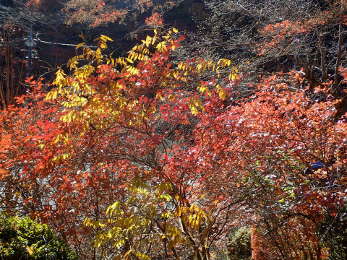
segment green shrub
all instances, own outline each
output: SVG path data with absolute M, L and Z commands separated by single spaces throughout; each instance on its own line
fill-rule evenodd
M 76 254 L 44 224 L 40 224 L 27 217 L 9 217 L 4 214 L 0 213 L 0 259 L 18 260 L 23 259 L 65 259 L 63 260 L 77 259 Z
M 229 250 L 229 259 L 234 260 L 249 260 L 251 257 L 251 251 L 250 232 L 250 228 L 248 227 L 242 227 L 235 229 L 229 236 L 228 248 Z

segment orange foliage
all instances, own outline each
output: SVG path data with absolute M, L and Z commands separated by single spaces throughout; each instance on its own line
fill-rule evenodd
M 158 13 L 156 12 L 154 13 L 149 17 L 145 19 L 145 23 L 148 25 L 155 27 L 158 26 L 162 26 L 163 24 L 163 19 L 161 15 Z
M 242 82 L 235 75 L 222 74 L 231 63 L 225 59 L 218 60 L 219 69 L 203 71 L 202 67 L 218 69 L 212 61 L 191 60 L 174 64 L 170 57 L 183 38 L 169 38 L 177 30 L 173 29 L 166 35 L 167 41 L 158 40 L 158 36 L 146 38 L 141 46 L 132 49 L 127 58 L 116 60 L 102 56 L 101 52 L 109 38 L 103 35 L 99 39 L 100 48 L 95 51 L 84 49 L 85 55 L 95 59 L 87 63 L 85 56 L 79 56 L 68 63 L 73 72 L 67 76 L 62 70 L 58 71 L 55 81 L 57 87 L 48 94 L 47 101 L 40 82 L 29 82 L 32 86 L 31 92 L 17 100 L 18 106 L 11 106 L 0 114 L 1 144 L 0 153 L 1 185 L 6 189 L 0 200 L 7 207 L 31 214 L 49 223 L 62 233 L 76 248 L 87 247 L 93 234 L 80 224 L 84 217 L 100 220 L 106 207 L 113 202 L 125 199 L 124 186 L 137 176 L 143 177 L 150 183 L 171 183 L 173 196 L 183 208 L 197 205 L 213 219 L 211 228 L 200 227 L 193 237 L 183 229 L 194 246 L 208 248 L 205 240 L 196 246 L 201 236 L 208 241 L 225 241 L 231 226 L 238 224 L 253 224 L 256 217 L 259 228 L 264 228 L 270 218 L 274 237 L 289 242 L 279 245 L 281 250 L 271 244 L 280 240 L 259 237 L 254 228 L 252 242 L 255 259 L 270 257 L 292 250 L 298 255 L 307 253 L 300 247 L 309 245 L 309 252 L 317 256 L 321 253 L 313 222 L 320 223 L 329 215 L 334 216 L 342 206 L 347 191 L 343 178 L 347 166 L 346 147 L 347 122 L 336 117 L 339 100 L 328 99 L 323 102 L 315 102 L 307 95 L 312 88 L 301 88 L 302 79 L 299 72 L 272 75 L 254 86 L 253 96 L 237 100 L 237 105 L 229 105 L 235 94 L 229 86 L 238 87 Z M 325 167 L 309 175 L 304 173 L 306 168 L 316 161 L 324 163 Z M 329 82 L 316 88 L 326 94 L 333 83 Z M 288 23 L 280 23 L 279 30 L 288 26 Z M 341 73 L 346 79 L 345 70 L 341 68 Z M 81 59 L 85 65 L 78 67 Z M 286 219 L 284 226 L 278 224 Z M 12 172 L 10 179 L 6 171 Z M 305 218 L 291 218 L 292 215 Z M 298 27 L 295 32 L 303 29 Z
M 330 22 L 337 15 L 332 11 L 324 11 L 316 16 L 302 21 L 291 21 L 287 20 L 274 24 L 270 24 L 265 26 L 260 30 L 260 34 L 269 39 L 264 42 L 260 42 L 258 49 L 258 54 L 263 55 L 270 49 L 274 48 L 282 42 L 288 41 L 292 37 L 296 35 L 305 34 L 309 33 L 316 28 Z
M 265 245 L 263 244 L 265 243 L 264 239 L 257 229 L 255 226 L 251 228 L 251 246 L 252 254 L 251 259 L 254 260 L 264 260 L 268 259 L 268 257 L 264 250 Z

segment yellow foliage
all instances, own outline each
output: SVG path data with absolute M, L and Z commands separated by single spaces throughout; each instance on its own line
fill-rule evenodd
M 219 85 L 216 86 L 216 91 L 220 99 L 225 100 L 227 98 L 227 94 L 223 88 Z
M 163 52 L 167 50 L 167 48 L 166 41 L 161 41 L 163 42 L 159 42 L 156 46 L 156 49 L 161 52 Z
M 193 115 L 197 115 L 201 110 L 202 112 L 204 108 L 200 99 L 194 98 L 192 98 L 189 105 L 190 110 Z
M 202 60 L 181 62 L 170 64 L 168 51 L 175 48 L 179 45 L 176 39 L 177 29 L 173 28 L 163 35 L 154 30 L 154 36 L 148 36 L 139 44 L 133 47 L 125 57 L 112 58 L 112 56 L 104 54 L 104 50 L 112 39 L 104 35 L 97 38 L 98 46 L 96 50 L 86 47 L 84 43 L 78 45 L 82 53 L 70 59 L 67 65 L 70 72 L 66 73 L 60 68 L 56 71 L 56 76 L 53 82 L 54 88 L 46 94 L 46 100 L 56 100 L 63 106 L 63 114 L 59 119 L 66 124 L 78 124 L 80 131 L 79 136 L 83 136 L 90 128 L 101 129 L 120 124 L 130 127 L 141 127 L 158 113 L 160 104 L 167 102 L 175 102 L 176 94 L 166 95 L 164 90 L 174 91 L 182 89 L 182 97 L 187 98 L 190 111 L 194 116 L 204 111 L 204 99 L 216 92 L 220 99 L 227 99 L 227 94 L 221 85 L 224 79 L 229 75 L 229 79 L 233 80 L 237 79 L 237 70 L 228 59 L 221 59 L 215 62 Z M 155 101 L 149 106 L 141 105 L 140 98 L 142 93 L 146 91 L 145 87 L 161 91 L 153 94 Z M 170 201 L 169 195 L 158 195 L 161 200 Z M 213 84 L 198 81 L 204 78 L 210 78 Z M 148 69 L 152 78 L 142 86 L 142 81 L 147 81 Z M 164 66 L 157 69 L 153 64 L 158 63 Z M 62 160 L 63 156 L 59 156 L 54 160 Z M 200 220 L 194 218 L 193 225 Z M 55 142 L 62 142 L 59 136 Z

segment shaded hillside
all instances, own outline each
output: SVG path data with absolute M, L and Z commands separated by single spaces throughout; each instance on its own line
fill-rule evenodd
M 227 1 L 180 0 L 172 1 L 163 0 L 149 1 L 79 1 L 71 0 L 62 2 L 53 0 L 30 1 L 20 0 L 2 0 L 0 7 L 0 22 L 7 38 L 2 44 L 3 48 L 10 47 L 15 59 L 22 60 L 27 63 L 28 51 L 25 41 L 32 29 L 36 45 L 34 49 L 37 53 L 30 66 L 26 65 L 22 74 L 27 75 L 34 72 L 35 76 L 44 75 L 47 80 L 51 79 L 58 65 L 63 65 L 75 52 L 74 45 L 83 41 L 88 45 L 95 45 L 94 39 L 104 33 L 115 40 L 110 49 L 116 56 L 125 54 L 131 46 L 145 37 L 153 29 L 145 23 L 145 19 L 157 12 L 163 16 L 166 27 L 175 26 L 188 37 L 179 53 L 180 59 L 199 57 L 214 59 L 225 57 L 230 58 L 243 73 L 259 74 L 303 69 L 307 81 L 313 84 L 319 84 L 327 80 L 333 80 L 336 86 L 340 84 L 341 79 L 338 75 L 338 66 L 346 67 L 346 21 L 346 6 L 343 1 L 305 0 L 289 0 L 283 5 L 282 1 L 272 0 L 257 1 L 253 0 Z M 6 66 L 6 57 L 2 55 L 2 66 Z M 335 95 L 341 95 L 341 87 L 337 88 Z M 14 81 L 23 81 L 20 77 Z

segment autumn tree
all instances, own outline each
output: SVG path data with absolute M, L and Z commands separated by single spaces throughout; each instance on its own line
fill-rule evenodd
M 209 11 L 207 19 L 200 20 L 196 17 L 200 28 L 198 31 L 189 35 L 189 43 L 185 56 L 204 56 L 215 57 L 226 56 L 233 60 L 243 72 L 253 74 L 275 72 L 279 71 L 300 70 L 301 66 L 305 68 L 304 72 L 307 80 L 314 85 L 328 79 L 334 79 L 337 85 L 339 80 L 337 68 L 341 65 L 345 66 L 346 60 L 343 51 L 343 44 L 345 25 L 345 16 L 346 8 L 345 1 L 320 1 L 312 0 L 308 1 L 294 0 L 284 2 L 275 0 L 259 1 L 246 0 L 236 1 L 209 1 L 206 5 Z
M 66 19 L 67 24 L 81 23 L 86 24 L 91 27 L 96 27 L 105 24 L 127 20 L 126 16 L 135 16 L 142 15 L 151 11 L 158 11 L 162 12 L 171 8 L 181 1 L 179 0 L 169 1 L 163 0 L 159 1 L 145 0 L 134 0 L 136 1 L 128 0 L 124 1 L 116 0 L 112 1 L 88 0 L 81 1 L 75 0 L 69 0 L 64 3 L 64 10 L 67 12 Z
M 199 149 L 196 153 L 201 165 L 212 162 L 217 166 L 211 167 L 211 171 L 218 169 L 218 178 L 210 177 L 207 182 L 210 191 L 212 187 L 220 188 L 220 184 L 228 184 L 222 190 L 229 193 L 235 199 L 235 194 L 249 194 L 249 199 L 243 202 L 245 212 L 241 215 L 246 217 L 246 212 L 252 212 L 250 220 L 264 229 L 268 234 L 267 244 L 276 243 L 272 245 L 274 249 L 263 259 L 293 259 L 292 251 L 299 255 L 310 254 L 315 258 L 320 259 L 322 253 L 319 247 L 324 241 L 323 237 L 317 237 L 318 227 L 330 216 L 335 216 L 343 213 L 345 209 L 343 200 L 345 183 L 344 176 L 346 168 L 342 165 L 346 159 L 345 154 L 346 145 L 345 141 L 346 123 L 342 117 L 337 123 L 334 116 L 337 112 L 335 105 L 339 100 L 317 103 L 313 102 L 306 95 L 304 89 L 299 89 L 296 77 L 300 79 L 299 74 L 294 74 L 289 77 L 285 76 L 273 76 L 258 85 L 258 92 L 246 102 L 237 106 L 230 106 L 228 110 L 213 118 L 207 125 L 199 129 L 200 143 L 195 142 Z M 325 166 L 309 175 L 304 173 L 306 168 L 316 161 L 322 162 Z M 305 247 L 311 252 L 301 251 L 300 247 L 305 243 L 311 244 Z M 224 170 L 226 179 L 221 178 Z M 294 225 L 298 232 L 293 232 Z M 288 243 L 292 238 L 295 243 Z M 286 224 L 289 228 L 285 231 Z M 199 167 L 195 166 L 197 172 Z
M 9 211 L 16 209 L 40 218 L 54 227 L 68 240 L 75 245 L 77 251 L 83 256 L 84 246 L 88 245 L 86 230 L 81 224 L 84 218 L 88 217 L 97 221 L 103 217 L 107 206 L 116 200 L 124 201 L 124 185 L 137 176 L 147 175 L 151 177 L 151 181 L 168 182 L 174 186 L 172 196 L 176 196 L 181 209 L 184 213 L 179 217 L 186 218 L 188 213 L 196 208 L 187 197 L 190 193 L 194 202 L 199 199 L 199 195 L 191 192 L 189 178 L 183 172 L 172 175 L 169 169 L 164 169 L 174 151 L 180 147 L 187 147 L 191 141 L 188 133 L 192 131 L 195 117 L 202 108 L 202 103 L 197 94 L 207 88 L 203 84 L 213 87 L 214 96 L 224 98 L 226 94 L 217 81 L 231 64 L 229 60 L 223 59 L 215 63 L 211 61 L 202 61 L 174 64 L 170 63 L 170 52 L 177 48 L 182 38 L 176 39 L 173 35 L 177 32 L 174 28 L 165 35 L 161 36 L 156 32 L 130 51 L 128 57 L 116 59 L 102 55 L 102 51 L 110 39 L 104 35 L 99 38 L 99 48 L 95 50 L 84 48 L 81 55 L 70 60 L 69 65 L 72 73 L 66 76 L 62 69 L 58 71 L 54 83 L 56 87 L 49 92 L 46 99 L 51 101 L 43 100 L 44 93 L 40 92 L 41 83 L 29 94 L 19 99 L 20 103 L 25 103 L 24 107 L 11 107 L 2 113 L 2 179 L 2 186 L 5 191 L 3 199 Z M 192 254 L 208 254 L 207 238 L 222 232 L 224 227 L 212 229 L 207 225 L 202 237 L 197 236 L 202 230 L 196 230 L 196 225 L 204 225 L 197 223 L 192 230 L 186 229 L 185 236 L 192 236 L 197 231 L 196 237 L 191 239 Z M 205 73 L 206 80 L 213 77 L 213 84 L 199 83 L 200 75 Z M 20 126 L 16 125 L 17 120 L 23 122 Z M 100 253 L 95 251 L 95 257 Z M 84 255 L 87 259 L 91 255 Z
M 143 44 L 129 52 L 128 60 L 119 59 L 123 68 L 120 72 L 130 79 L 131 88 L 125 88 L 124 81 L 116 83 L 116 88 L 122 90 L 119 102 L 125 102 L 123 107 L 129 107 L 127 98 L 131 97 L 131 110 L 124 115 L 117 113 L 117 120 L 126 118 L 126 134 L 123 138 L 127 146 L 135 145 L 125 150 L 117 150 L 127 152 L 127 160 L 131 159 L 133 165 L 142 165 L 138 171 L 145 169 L 156 176 L 156 181 L 165 180 L 173 185 L 173 199 L 178 194 L 179 204 L 189 208 L 196 203 L 208 213 L 213 207 L 218 214 L 213 222 L 222 228 L 217 232 L 222 240 L 229 228 L 222 223 L 241 225 L 230 220 L 230 213 L 243 217 L 243 224 L 256 223 L 267 230 L 271 227 L 271 235 L 284 243 L 273 245 L 268 241 L 270 257 L 294 257 L 291 252 L 301 255 L 310 254 L 318 258 L 324 253 L 316 233 L 319 224 L 330 215 L 341 214 L 344 194 L 344 158 L 346 124 L 342 119 L 336 116 L 337 111 L 336 107 L 342 100 L 335 100 L 318 103 L 313 102 L 301 85 L 303 79 L 300 73 L 294 72 L 289 74 L 277 75 L 263 80 L 260 84 L 255 86 L 255 96 L 249 100 L 239 100 L 236 106 L 224 101 L 233 98 L 232 90 L 237 88 L 238 77 L 232 73 L 228 79 L 233 81 L 228 84 L 215 78 L 200 82 L 196 92 L 190 85 L 199 78 L 193 77 L 195 70 L 204 76 L 203 68 L 230 63 L 226 60 L 221 60 L 215 65 L 211 62 L 201 62 L 192 68 L 193 61 L 187 64 L 179 62 L 173 71 L 160 61 L 168 61 L 170 57 L 163 58 L 162 54 L 149 60 L 145 55 L 154 37 L 147 37 Z M 154 117 L 145 118 L 147 132 L 152 127 L 151 138 L 139 130 L 134 139 L 128 129 L 136 130 L 143 125 L 138 118 L 139 112 L 133 113 L 135 106 L 146 104 Z M 64 118 L 67 122 L 92 120 L 96 109 L 82 111 L 71 110 Z M 322 170 L 323 177 L 303 176 L 304 170 L 314 161 L 320 161 L 329 168 Z M 198 250 L 194 253 L 202 258 L 209 256 L 209 250 L 205 251 L 201 240 L 195 240 L 194 235 L 182 227 L 183 234 L 191 238 L 191 246 Z M 163 76 L 154 85 L 146 83 L 156 74 L 145 77 L 139 75 L 150 72 L 153 61 Z M 288 229 L 294 225 L 298 230 L 298 238 L 286 233 L 285 225 L 278 224 L 288 219 Z M 307 241 L 307 251 L 301 249 L 303 244 L 289 246 L 284 242 L 289 239 L 296 241 Z M 332 190 L 329 185 L 318 187 L 314 178 L 323 179 L 336 185 Z M 90 127 L 98 129 L 102 126 L 99 121 L 101 117 L 97 116 L 97 121 L 89 121 Z M 91 89 L 87 89 L 81 104 L 91 104 L 87 95 Z M 326 92 L 326 85 L 315 88 L 316 92 Z M 292 222 L 292 217 L 305 216 L 302 223 L 298 220 Z M 66 79 L 60 75 L 57 84 L 62 84 Z M 179 91 L 173 93 L 167 86 L 176 87 Z M 98 63 L 98 53 L 90 52 L 91 57 L 95 57 Z M 153 107 L 156 99 L 159 103 L 159 111 Z M 48 95 L 54 97 L 60 93 L 56 90 Z M 179 71 L 190 71 L 186 75 L 180 76 Z M 300 227 L 312 231 L 304 233 L 300 231 Z M 152 140 L 150 146 L 143 145 L 147 140 Z M 112 75 L 118 71 L 104 70 Z M 163 42 L 159 42 L 156 48 L 161 49 Z M 133 59 L 140 60 L 135 68 Z M 217 239 L 214 232 L 207 234 Z M 268 193 L 276 195 L 269 200 Z M 141 154 L 139 148 L 134 148 L 141 143 Z M 87 117 L 85 112 L 93 114 Z M 180 99 L 174 98 L 179 93 Z M 72 60 L 71 65 L 78 61 Z M 166 79 L 172 84 L 167 85 Z M 111 78 L 104 76 L 104 80 Z M 326 205 L 324 201 L 331 201 Z
M 127 58 L 106 58 L 100 53 L 110 39 L 104 35 L 99 38 L 100 48 L 95 51 L 86 48 L 83 54 L 70 60 L 69 65 L 72 71 L 72 75 L 67 75 L 62 71 L 58 72 L 55 83 L 58 87 L 48 93 L 47 98 L 59 101 L 66 108 L 61 120 L 74 129 L 81 129 L 81 133 L 69 134 L 69 138 L 74 145 L 80 142 L 84 143 L 91 130 L 96 134 L 100 132 L 109 134 L 103 136 L 113 140 L 100 142 L 100 136 L 94 146 L 100 157 L 97 164 L 91 164 L 91 167 L 102 167 L 103 171 L 108 169 L 116 169 L 117 175 L 128 180 L 139 175 L 145 174 L 160 182 L 168 182 L 173 185 L 171 197 L 177 198 L 178 208 L 189 212 L 195 208 L 193 201 L 199 201 L 201 196 L 191 190 L 191 185 L 196 182 L 195 177 L 180 171 L 171 171 L 170 167 L 176 168 L 174 159 L 175 154 L 187 149 L 192 141 L 189 133 L 194 125 L 194 118 L 203 108 L 199 93 L 210 87 L 215 99 L 225 98 L 227 94 L 219 84 L 223 75 L 228 76 L 226 68 L 231 66 L 230 60 L 222 59 L 217 62 L 200 60 L 171 64 L 170 53 L 178 47 L 182 38 L 176 39 L 173 35 L 178 32 L 174 28 L 165 35 L 161 36 L 155 31 L 153 36 L 147 36 L 143 43 L 132 48 Z M 207 224 L 204 229 L 199 230 L 184 228 L 183 232 L 189 239 L 192 252 L 202 258 L 209 253 L 207 243 L 214 243 L 212 237 L 223 231 L 224 227 L 213 229 Z M 79 153 L 66 155 L 74 162 Z M 218 219 L 223 217 L 218 214 L 214 218 L 212 225 L 216 225 Z M 90 60 L 87 65 L 79 66 L 86 58 Z M 213 81 L 201 81 L 202 75 L 206 76 L 205 80 L 211 79 Z M 208 203 L 203 207 L 214 207 L 213 203 Z M 65 86 L 72 85 L 76 90 Z M 231 73 L 228 78 L 236 77 Z M 180 218 L 186 218 L 184 213 Z M 88 159 L 84 163 L 91 163 Z M 214 200 L 217 206 L 218 200 Z M 174 163 L 171 167 L 170 162 Z

